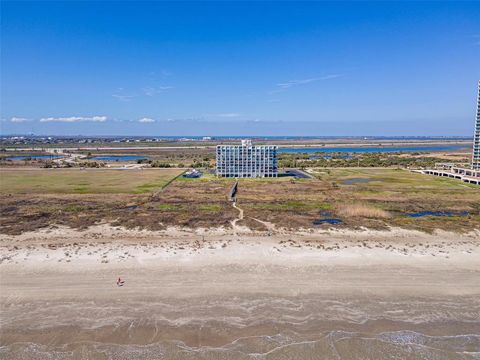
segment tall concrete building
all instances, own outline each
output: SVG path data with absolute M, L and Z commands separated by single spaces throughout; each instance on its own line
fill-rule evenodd
M 253 146 L 250 140 L 242 140 L 241 145 L 217 145 L 216 150 L 216 175 L 222 177 L 246 178 L 253 177 L 278 177 L 277 152 L 277 146 Z
M 480 170 L 480 80 L 478 83 L 477 104 L 476 119 L 474 137 L 473 149 L 472 164 L 472 168 L 475 170 Z

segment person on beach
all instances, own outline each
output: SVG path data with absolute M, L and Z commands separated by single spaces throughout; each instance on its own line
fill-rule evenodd
M 121 280 L 120 276 L 117 281 L 117 286 L 123 286 L 125 282 L 124 280 Z

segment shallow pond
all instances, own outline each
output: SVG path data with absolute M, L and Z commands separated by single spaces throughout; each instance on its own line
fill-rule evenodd
M 344 222 L 340 219 L 336 218 L 324 218 L 322 219 L 317 219 L 313 221 L 313 224 L 316 225 L 328 224 L 335 225 L 341 224 Z
M 352 185 L 356 183 L 367 183 L 371 181 L 370 179 L 366 178 L 349 178 L 351 179 L 346 179 L 342 181 L 342 184 L 347 185 Z
M 459 212 L 439 211 L 421 211 L 423 212 L 409 213 L 406 215 L 409 217 L 415 218 L 428 217 L 428 216 L 435 217 L 450 217 L 463 216 L 467 216 L 470 214 L 467 212 Z

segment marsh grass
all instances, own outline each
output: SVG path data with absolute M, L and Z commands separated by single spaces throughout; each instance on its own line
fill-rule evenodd
M 64 211 L 75 213 L 81 212 L 87 209 L 86 208 L 86 207 L 81 205 L 73 204 L 69 204 L 71 205 L 67 205 L 64 209 Z
M 323 210 L 328 210 L 332 209 L 332 204 L 320 202 L 312 202 L 296 201 L 292 200 L 288 201 L 276 203 L 260 203 L 248 204 L 247 207 L 252 208 L 262 209 L 269 210 L 316 210 L 314 209 Z
M 369 205 L 363 204 L 339 204 L 336 209 L 336 213 L 342 217 L 348 218 L 353 217 L 362 217 L 376 219 L 386 219 L 391 217 L 392 215 L 388 212 L 380 208 Z
M 167 211 L 178 210 L 179 208 L 179 207 L 172 204 L 159 204 L 157 207 L 158 210 Z
M 222 206 L 218 204 L 202 204 L 197 206 L 197 209 L 201 211 L 214 212 L 219 212 L 222 208 Z

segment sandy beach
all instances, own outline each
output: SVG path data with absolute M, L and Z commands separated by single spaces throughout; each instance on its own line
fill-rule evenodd
M 432 234 L 396 229 L 386 231 L 354 230 L 257 233 L 246 230 L 234 233 L 221 229 L 211 231 L 171 229 L 159 233 L 100 225 L 84 231 L 55 227 L 16 236 L 1 235 L 1 356 L 8 359 L 29 358 L 106 359 L 111 358 L 216 359 L 384 359 L 387 352 L 394 359 L 475 359 L 480 357 L 480 235 L 477 231 L 462 235 L 445 232 Z M 116 283 L 119 276 L 126 282 L 121 288 Z

